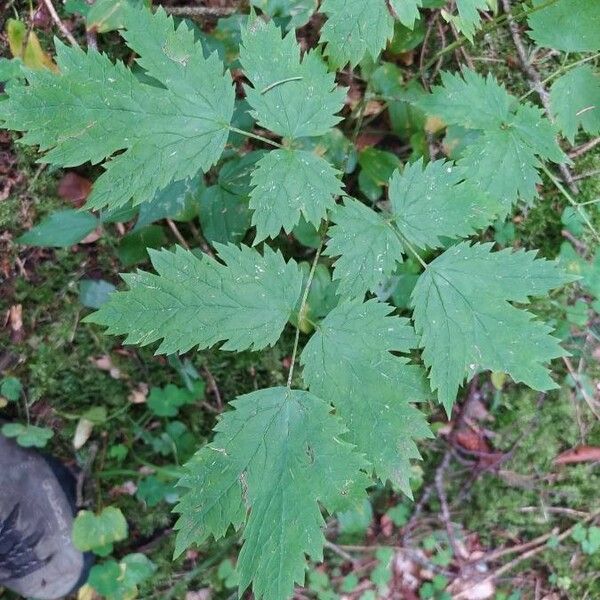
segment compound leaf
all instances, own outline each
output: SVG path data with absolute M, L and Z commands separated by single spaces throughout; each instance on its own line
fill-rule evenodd
M 583 65 L 566 73 L 553 83 L 550 93 L 551 108 L 557 122 L 565 136 L 573 145 L 576 132 L 580 126 L 590 135 L 597 135 L 600 131 L 600 77 L 589 65 Z
M 402 261 L 403 247 L 398 235 L 384 216 L 352 198 L 345 198 L 343 205 L 337 205 L 330 217 L 335 224 L 328 229 L 329 239 L 325 254 L 329 256 L 338 256 L 335 265 L 333 278 L 338 281 L 338 293 L 342 296 L 364 296 L 366 291 L 373 291 L 381 281 L 392 274 L 396 267 L 396 263 Z
M 511 305 L 509 301 L 527 303 L 529 296 L 539 295 L 574 279 L 560 271 L 555 263 L 535 258 L 535 252 L 505 250 L 491 253 L 492 243 L 468 245 L 465 241 L 449 249 L 431 263 L 419 279 L 412 295 L 415 327 L 420 339 L 425 363 L 430 369 L 431 386 L 449 414 L 460 384 L 479 369 L 508 373 L 517 382 L 522 382 L 535 389 L 546 390 L 557 387 L 543 363 L 566 354 L 559 344 L 559 340 L 550 335 L 552 328 L 542 322 L 534 320 L 534 315 Z
M 94 51 L 85 52 L 56 42 L 58 75 L 48 71 L 26 72 L 27 84 L 9 86 L 8 100 L 0 104 L 0 122 L 7 128 L 26 132 L 22 139 L 25 144 L 36 144 L 47 153 L 43 160 L 51 164 L 68 167 L 88 162 L 97 163 L 112 156 L 104 165 L 105 171 L 97 180 L 88 201 L 88 208 L 120 207 L 133 198 L 134 205 L 152 198 L 156 192 L 169 184 L 195 175 L 199 168 L 206 170 L 216 162 L 225 147 L 235 96 L 231 80 L 216 54 L 204 59 L 201 43 L 194 41 L 193 32 L 184 21 L 176 28 L 172 19 L 160 7 L 154 15 L 145 9 L 128 11 L 125 36 L 131 48 L 140 54 L 139 64 L 164 87 L 143 84 L 120 62 L 114 64 L 104 55 Z
M 430 435 L 426 419 L 410 402 L 418 402 L 427 399 L 427 388 L 422 368 L 407 364 L 407 358 L 392 355 L 390 351 L 409 351 L 417 342 L 414 332 L 407 319 L 389 316 L 392 308 L 375 300 L 354 300 L 337 305 L 323 321 L 303 351 L 301 358 L 304 367 L 303 376 L 311 391 L 333 403 L 337 412 L 349 429 L 346 438 L 365 454 L 382 480 L 389 479 L 410 496 L 411 492 L 409 483 L 410 459 L 420 458 L 414 439 Z
M 206 348 L 226 339 L 222 347 L 226 350 L 261 349 L 276 342 L 299 298 L 303 278 L 295 261 L 286 263 L 281 255 L 265 246 L 262 257 L 257 251 L 246 246 L 216 245 L 224 265 L 204 254 L 200 259 L 194 253 L 178 248 L 174 251 L 148 251 L 157 274 L 140 271 L 122 276 L 131 289 L 113 294 L 100 310 L 87 317 L 87 321 L 107 326 L 107 333 L 127 335 L 125 342 L 142 346 L 163 339 L 156 353 L 185 352 L 193 347 Z
M 336 68 L 341 68 L 350 63 L 351 68 L 355 66 L 365 57 L 367 52 L 375 61 L 393 35 L 394 29 L 394 20 L 388 8 L 385 0 L 325 0 L 320 9 L 328 18 L 321 30 L 320 42 L 327 44 L 325 51 L 331 65 Z
M 257 227 L 256 243 L 268 237 L 275 238 L 280 232 L 282 227 L 288 234 L 300 221 L 301 216 L 317 228 L 329 209 L 335 206 L 335 197 L 342 193 L 342 185 L 337 172 L 325 159 L 311 152 L 293 149 L 272 150 L 261 159 L 252 175 L 252 184 L 254 188 L 250 196 L 250 206 L 254 211 L 251 223 Z
M 552 48 L 568 52 L 590 52 L 600 50 L 600 3 L 595 0 L 559 0 L 553 4 L 531 13 L 527 20 L 531 30 L 527 33 L 539 46 Z M 534 8 L 544 4 L 546 0 L 534 0 Z
M 336 86 L 334 73 L 329 73 L 318 51 L 307 52 L 301 60 L 300 49 L 293 31 L 282 38 L 281 31 L 273 21 L 267 23 L 255 17 L 242 32 L 242 45 L 240 49 L 240 61 L 252 86 L 245 86 L 247 100 L 253 109 L 252 114 L 260 125 L 286 138 L 297 138 L 323 135 L 342 119 L 334 115 L 342 108 L 346 90 Z
M 389 194 L 396 226 L 405 239 L 420 248 L 435 248 L 443 245 L 441 237 L 464 238 L 474 233 L 476 229 L 489 226 L 500 209 L 499 203 L 490 196 L 478 190 L 469 183 L 464 181 L 459 169 L 456 169 L 452 163 L 441 160 L 429 163 L 424 168 L 422 159 L 414 163 L 407 165 L 403 172 L 397 170 L 390 181 Z
M 292 595 L 294 584 L 303 585 L 306 566 L 305 554 L 318 561 L 322 560 L 323 532 L 324 523 L 319 504 L 331 511 L 361 503 L 367 478 L 360 470 L 365 464 L 361 456 L 353 451 L 352 446 L 338 438 L 345 431 L 339 420 L 330 413 L 330 405 L 309 392 L 280 387 L 261 390 L 240 397 L 232 403 L 236 410 L 226 413 L 216 427 L 217 434 L 213 442 L 198 452 L 188 465 L 188 473 L 179 484 L 189 489 L 177 510 L 183 514 L 176 527 L 180 530 L 177 546 L 178 555 L 192 542 L 200 542 L 210 534 L 223 535 L 230 522 L 239 528 L 249 510 L 243 536 L 244 542 L 237 565 L 240 578 L 240 594 L 252 583 L 256 599 L 285 600 Z
M 446 123 L 483 131 L 477 140 L 469 145 L 458 163 L 466 180 L 499 201 L 507 213 L 519 197 L 526 201 L 530 201 L 537 196 L 536 185 L 540 181 L 538 172 L 539 158 L 560 162 L 567 160 L 556 140 L 556 133 L 552 125 L 543 115 L 541 110 L 530 104 L 521 104 L 490 76 L 484 78 L 472 71 L 466 69 L 463 76 L 447 74 L 442 75 L 443 86 L 434 87 L 432 94 L 418 100 L 416 104 L 427 112 L 440 116 Z

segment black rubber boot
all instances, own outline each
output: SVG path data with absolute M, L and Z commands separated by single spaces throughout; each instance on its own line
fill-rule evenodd
M 88 558 L 73 546 L 71 536 L 74 513 L 74 478 L 65 467 L 53 459 L 45 457 L 36 451 L 22 448 L 0 434 L 0 586 L 28 598 L 39 600 L 53 600 L 63 598 L 85 582 L 89 566 Z

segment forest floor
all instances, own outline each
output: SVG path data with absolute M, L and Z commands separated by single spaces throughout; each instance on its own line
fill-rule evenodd
M 145 266 L 144 239 L 121 245 L 131 224 L 113 224 L 69 249 L 34 248 L 17 243 L 17 237 L 56 209 L 82 205 L 94 169 L 55 170 L 36 163 L 37 152 L 14 144 L 18 136 L 0 131 L 0 382 L 16 377 L 23 388 L 18 402 L 0 401 L 0 415 L 49 428 L 55 433 L 46 448 L 81 475 L 81 508 L 119 507 L 129 523 L 129 538 L 116 546 L 115 557 L 138 551 L 147 555 L 157 567 L 153 576 L 142 585 L 139 596 L 146 600 L 235 598 L 238 536 L 205 544 L 173 562 L 175 483 L 180 467 L 209 436 L 216 418 L 228 401 L 255 388 L 284 384 L 292 345 L 291 333 L 270 351 L 234 355 L 210 350 L 170 359 L 126 345 L 80 320 L 91 311 L 82 304 L 82 280 L 102 280 L 118 286 L 126 252 L 128 266 Z M 305 589 L 297 589 L 297 599 L 372 598 L 491 599 L 599 599 L 600 591 L 600 453 L 600 389 L 600 316 L 590 308 L 590 298 L 575 286 L 537 303 L 534 309 L 556 325 L 572 356 L 553 365 L 561 389 L 542 395 L 487 373 L 476 377 L 463 395 L 449 421 L 435 404 L 425 408 L 437 438 L 419 443 L 424 460 L 413 467 L 413 501 L 380 484 L 361 511 L 346 513 L 328 522 L 324 562 L 311 564 Z M 520 208 L 491 234 L 506 245 L 539 249 L 542 256 L 562 259 L 576 271 L 578 261 L 590 261 L 596 247 L 584 228 L 567 220 L 565 197 L 546 179 L 535 208 Z M 479 72 L 492 72 L 518 96 L 531 90 L 508 27 L 500 28 L 457 50 L 456 60 L 471 62 Z M 579 204 L 600 198 L 600 153 L 581 135 L 573 149 L 571 171 Z M 153 391 L 168 384 L 183 385 L 189 380 L 205 382 L 196 400 L 171 416 L 157 416 L 147 403 Z M 49 54 L 55 24 L 42 11 L 33 25 Z M 423 60 L 421 53 L 433 52 L 422 45 L 389 59 L 407 66 Z M 394 151 L 398 142 L 374 132 L 359 141 Z M 6 16 L 32 19 L 25 2 L 11 2 Z M 177 241 L 178 229 L 162 222 L 159 237 L 169 243 Z M 389 128 L 385 114 L 378 117 L 374 106 L 373 130 Z M 114 31 L 101 41 L 110 50 L 119 42 Z M 199 26 L 214 27 L 212 14 L 199 19 Z M 589 215 L 600 226 L 600 211 L 590 204 Z M 544 79 L 544 55 L 533 61 Z M 9 56 L 6 38 L 2 33 L 0 51 Z M 226 1 L 211 4 L 215 10 L 232 6 Z M 91 425 L 82 434 L 82 417 Z M 76 17 L 64 18 L 76 28 Z M 444 26 L 450 44 L 453 32 Z

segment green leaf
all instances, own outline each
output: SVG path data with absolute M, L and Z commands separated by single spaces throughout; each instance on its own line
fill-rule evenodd
M 423 110 L 429 114 L 439 116 L 448 124 L 457 124 L 472 129 L 496 129 L 502 127 L 509 118 L 511 111 L 511 106 L 515 100 L 495 78 L 490 74 L 485 78 L 470 69 L 463 69 L 462 74 L 454 74 L 447 72 L 441 73 L 442 85 L 432 87 L 432 93 L 418 98 L 416 104 Z
M 307 24 L 310 18 L 317 8 L 318 0 L 251 0 L 252 6 L 258 8 L 271 17 L 276 17 L 288 19 L 287 29 L 291 29 L 300 28 Z
M 499 203 L 464 180 L 460 172 L 452 163 L 440 160 L 423 165 L 422 158 L 414 164 L 407 164 L 403 172 L 396 171 L 390 182 L 389 195 L 396 225 L 403 238 L 420 248 L 435 248 L 443 246 L 442 237 L 453 238 L 464 238 L 473 234 L 476 230 L 490 225 L 494 220 L 501 207 Z
M 585 132 L 591 135 L 596 135 L 600 133 L 600 78 L 595 70 L 588 65 L 582 65 L 568 72 L 555 81 L 551 87 L 550 96 L 551 109 L 559 126 L 567 139 L 573 144 L 578 128 L 582 127 Z
M 97 0 L 88 8 L 86 16 L 86 27 L 88 31 L 95 31 L 101 33 L 123 28 L 126 23 L 127 10 L 131 7 L 142 7 L 150 4 L 145 0 Z
M 413 30 L 415 21 L 419 18 L 419 12 L 418 8 L 422 6 L 422 0 L 390 0 L 390 5 L 393 11 L 402 24 L 408 28 Z
M 100 555 L 105 556 L 111 552 L 113 543 L 126 539 L 128 535 L 128 528 L 127 523 L 120 509 L 109 505 L 97 515 L 87 510 L 81 511 L 77 516 L 73 524 L 72 538 L 75 547 L 84 552 L 100 550 Z M 108 553 L 103 551 L 110 547 Z
M 458 12 L 458 17 L 451 17 L 452 21 L 456 24 L 458 28 L 471 42 L 476 29 L 482 21 L 479 12 L 494 6 L 497 0 L 457 0 L 456 4 Z
M 393 35 L 394 27 L 394 20 L 389 10 L 385 0 L 324 0 L 320 9 L 328 18 L 321 30 L 320 42 L 327 44 L 325 51 L 330 63 L 334 68 L 339 69 L 350 63 L 350 67 L 355 67 L 368 53 L 375 61 Z
M 519 139 L 508 131 L 485 131 L 482 136 L 468 146 L 458 164 L 463 170 L 466 179 L 480 190 L 501 202 L 504 209 L 498 216 L 503 217 L 510 212 L 515 201 L 519 198 L 528 203 L 532 202 L 538 195 L 536 186 L 542 181 L 538 173 L 539 162 L 531 148 L 520 143 Z
M 106 56 L 94 51 L 85 52 L 56 42 L 59 75 L 48 71 L 26 72 L 28 85 L 11 85 L 8 100 L 0 103 L 0 118 L 6 128 L 26 132 L 22 139 L 25 144 L 37 144 L 46 154 L 43 161 L 57 166 L 75 166 L 89 161 L 95 164 L 112 156 L 104 165 L 105 173 L 96 180 L 87 207 L 94 208 L 123 206 L 131 199 L 138 204 L 153 197 L 155 193 L 173 181 L 183 180 L 196 174 L 199 168 L 206 171 L 218 160 L 227 141 L 235 94 L 229 74 L 223 74 L 223 66 L 216 54 L 204 59 L 201 43 L 195 42 L 193 32 L 184 21 L 176 29 L 172 19 L 160 7 L 153 16 L 148 10 L 130 10 L 127 14 L 127 30 L 123 33 L 130 48 L 141 56 L 137 60 L 149 76 L 157 80 L 164 88 L 141 83 L 134 74 L 121 63 L 112 64 Z
M 90 572 L 88 583 L 96 592 L 108 600 L 125 600 L 137 597 L 137 586 L 151 577 L 157 567 L 146 556 L 140 553 L 126 555 L 119 563 L 113 559 L 93 566 Z
M 0 396 L 4 397 L 6 400 L 15 402 L 20 399 L 23 388 L 21 382 L 18 378 L 14 377 L 7 377 L 2 379 L 0 383 Z
M 374 300 L 354 300 L 339 305 L 325 318 L 300 355 L 304 366 L 303 377 L 312 392 L 332 403 L 349 430 L 346 437 L 371 462 L 376 473 L 382 480 L 389 479 L 407 494 L 411 495 L 409 481 L 410 459 L 421 458 L 413 439 L 431 436 L 425 417 L 409 403 L 424 401 L 429 396 L 424 374 L 420 367 L 408 364 L 407 358 L 392 355 L 390 351 L 407 352 L 418 344 L 417 339 L 407 319 L 391 316 L 392 307 Z
M 79 282 L 79 300 L 82 305 L 88 308 L 97 309 L 109 299 L 110 294 L 116 290 L 115 285 L 103 280 L 98 280 L 84 279 Z
M 39 224 L 18 238 L 19 243 L 42 247 L 69 247 L 81 241 L 98 226 L 98 219 L 90 213 L 69 209 L 54 212 Z
M 176 417 L 180 408 L 187 404 L 191 404 L 204 395 L 204 382 L 200 381 L 195 384 L 194 389 L 190 391 L 186 388 L 180 388 L 172 384 L 168 384 L 163 388 L 152 388 L 147 401 L 148 408 L 156 415 L 162 417 Z
M 286 264 L 282 256 L 265 246 L 263 257 L 254 248 L 216 245 L 224 265 L 206 255 L 199 258 L 189 251 L 177 248 L 174 253 L 166 250 L 149 252 L 156 274 L 140 271 L 122 276 L 131 290 L 112 294 L 109 302 L 84 320 L 106 326 L 110 334 L 126 334 L 126 343 L 145 345 L 163 339 L 156 353 L 184 352 L 194 347 L 207 348 L 225 339 L 224 350 L 261 349 L 277 341 L 301 293 L 302 276 L 295 262 L 291 261 Z
M 25 425 L 18 423 L 7 423 L 2 426 L 1 431 L 4 436 L 10 438 L 15 438 L 18 444 L 23 447 L 28 448 L 32 447 L 39 448 L 44 448 L 49 440 L 53 437 L 54 433 L 51 429 L 32 425 Z
M 242 31 L 242 45 L 240 51 L 240 61 L 252 86 L 245 86 L 247 101 L 253 108 L 252 114 L 260 125 L 284 137 L 295 138 L 323 135 L 342 119 L 334 115 L 342 109 L 346 91 L 336 86 L 334 73 L 329 73 L 318 52 L 314 50 L 300 58 L 300 47 L 292 31 L 282 38 L 280 29 L 272 22 L 266 23 L 259 18 L 249 21 L 247 28 Z
M 560 271 L 555 263 L 535 258 L 535 252 L 505 250 L 491 253 L 492 244 L 475 244 L 461 243 L 449 249 L 429 264 L 417 283 L 412 296 L 415 327 L 420 339 L 425 363 L 430 369 L 431 386 L 449 414 L 459 387 L 465 379 L 481 369 L 507 373 L 516 381 L 542 391 L 557 387 L 542 363 L 567 354 L 559 345 L 559 340 L 549 335 L 553 328 L 535 319 L 533 314 L 509 304 L 509 301 L 527 303 L 529 296 L 539 295 L 574 279 Z
M 529 35 L 539 46 L 552 48 L 568 52 L 590 52 L 600 50 L 600 4 L 594 0 L 560 0 L 529 15 L 528 22 L 530 28 Z M 546 0 L 534 0 L 534 7 L 544 4 Z
M 335 197 L 342 194 L 342 184 L 338 177 L 339 173 L 324 159 L 311 152 L 292 149 L 283 149 L 270 151 L 259 161 L 252 175 L 252 184 L 254 188 L 251 193 L 250 206 L 253 210 L 252 223 L 257 229 L 255 244 L 268 237 L 275 238 L 283 228 L 288 235 L 300 221 L 301 217 L 318 228 L 322 219 L 326 217 L 327 211 L 335 206 Z
M 383 190 L 382 188 L 387 185 L 394 171 L 399 167 L 401 163 L 397 156 L 390 152 L 379 150 L 375 148 L 367 148 L 360 152 L 358 160 L 361 167 L 361 171 L 359 175 L 359 187 L 362 193 L 370 200 L 374 202 L 380 198 Z
M 140 206 L 139 215 L 133 230 L 137 230 L 148 225 L 165 218 L 170 218 L 176 221 L 187 221 L 195 216 L 197 209 L 197 197 L 203 188 L 202 177 L 196 176 L 189 179 L 174 182 L 156 193 L 153 198 Z
M 393 273 L 397 263 L 402 261 L 403 246 L 397 234 L 383 216 L 356 200 L 345 197 L 343 205 L 338 205 L 330 217 L 335 224 L 328 230 L 329 240 L 325 253 L 329 256 L 340 256 L 334 264 L 334 280 L 338 281 L 338 291 L 341 296 L 364 296 L 365 291 L 373 291 L 382 280 Z
M 227 191 L 221 186 L 217 185 L 207 188 L 201 195 L 199 201 L 199 218 L 204 235 L 207 241 L 212 244 L 219 243 L 239 243 L 245 236 L 251 224 L 251 216 L 247 198 Z
M 154 249 L 164 247 L 167 243 L 167 239 L 164 231 L 162 227 L 158 225 L 150 225 L 131 231 L 122 238 L 117 248 L 117 255 L 123 266 L 130 266 L 141 262 L 145 262 L 148 258 L 148 249 L 152 248 Z
M 180 554 L 191 542 L 201 543 L 208 535 L 223 536 L 229 524 L 240 527 L 248 515 L 243 536 L 244 542 L 237 564 L 241 593 L 252 583 L 256 599 L 285 600 L 291 596 L 295 584 L 303 585 L 306 566 L 305 554 L 318 561 L 322 560 L 324 518 L 321 514 L 320 504 L 329 511 L 345 509 L 362 501 L 367 480 L 360 470 L 364 465 L 362 458 L 338 437 L 345 431 L 339 420 L 330 413 L 330 405 L 308 392 L 281 387 L 261 390 L 241 397 L 232 403 L 236 410 L 225 413 L 216 428 L 217 434 L 213 442 L 196 454 L 187 467 L 189 473 L 179 483 L 189 489 L 177 509 L 182 515 L 176 526 L 179 530 L 176 554 Z
M 442 77 L 443 86 L 434 87 L 431 95 L 416 100 L 416 104 L 429 113 L 441 117 L 446 123 L 484 131 L 482 135 L 473 141 L 467 148 L 458 163 L 465 179 L 500 202 L 507 214 L 518 197 L 530 203 L 537 195 L 536 185 L 541 181 L 538 172 L 539 158 L 546 159 L 559 163 L 567 160 L 556 140 L 556 132 L 541 110 L 530 104 L 521 104 L 490 76 L 484 78 L 472 71 L 465 69 L 463 76 L 444 73 Z

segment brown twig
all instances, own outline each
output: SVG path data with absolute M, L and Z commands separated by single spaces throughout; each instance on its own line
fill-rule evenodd
M 583 155 L 597 146 L 600 145 L 600 137 L 597 137 L 575 148 L 569 153 L 569 158 L 573 159 L 577 158 Z
M 452 524 L 447 498 L 444 487 L 444 475 L 450 463 L 452 456 L 451 452 L 446 452 L 442 461 L 436 471 L 434 480 L 437 493 L 440 500 L 441 506 L 442 521 L 445 527 L 450 545 L 452 549 L 454 556 L 457 560 L 461 561 L 463 557 L 456 540 L 453 523 Z
M 208 367 L 204 366 L 203 370 L 206 377 L 208 381 L 209 388 L 215 399 L 219 412 L 223 411 L 223 403 L 221 395 L 218 386 L 214 377 Z
M 79 47 L 78 43 L 71 33 L 64 24 L 60 18 L 54 7 L 51 0 L 43 0 L 44 4 L 46 7 L 52 19 L 59 29 L 63 35 L 69 42 L 73 47 Z
M 568 240 L 575 246 L 579 253 L 583 255 L 587 255 L 588 249 L 587 245 L 583 242 L 577 238 L 567 230 L 563 229 L 561 232 L 561 235 Z
M 174 222 L 169 217 L 166 220 L 169 228 L 172 232 L 181 245 L 187 250 L 191 249 L 189 246 Z
M 557 529 L 530 542 L 523 544 L 488 555 L 481 558 L 479 562 L 491 560 L 491 556 L 496 558 L 512 552 L 526 550 L 514 559 L 510 561 L 488 575 L 483 579 L 479 581 L 475 581 L 467 588 L 453 596 L 453 600 L 465 600 L 470 597 L 469 593 L 474 587 L 490 583 L 509 571 L 522 562 L 542 552 L 547 549 L 546 541 L 555 535 L 558 542 L 562 541 L 570 536 L 575 528 L 581 524 L 592 521 L 600 515 L 600 509 L 590 515 L 582 521 L 579 521 L 558 535 Z

